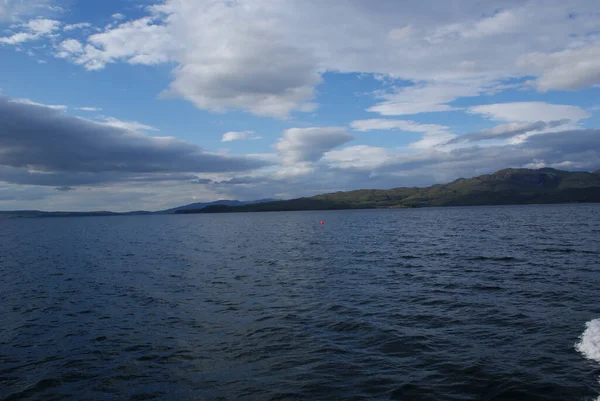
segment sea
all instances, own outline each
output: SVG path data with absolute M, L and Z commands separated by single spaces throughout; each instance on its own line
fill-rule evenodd
M 51 218 L 0 220 L 0 400 L 528 400 L 600 400 L 600 204 L 578 204 L 371 210 Z

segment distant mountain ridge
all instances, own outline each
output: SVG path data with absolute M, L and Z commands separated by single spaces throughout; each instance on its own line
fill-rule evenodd
M 166 214 L 175 213 L 181 210 L 197 210 L 202 209 L 209 206 L 219 205 L 230 206 L 239 206 L 258 203 L 262 203 L 276 201 L 275 199 L 262 199 L 258 200 L 250 201 L 226 200 L 221 200 L 210 202 L 204 202 L 194 203 L 186 205 L 160 211 L 153 213 L 160 214 Z
M 198 203 L 194 203 L 174 208 L 154 212 L 146 211 L 117 212 L 105 211 L 74 212 L 64 211 L 53 211 L 53 212 L 34 210 L 26 210 L 0 211 L 0 218 L 14 218 L 37 217 L 65 217 L 88 216 L 112 216 L 135 215 L 168 214 L 172 214 L 180 211 L 193 209 L 194 210 L 200 210 L 206 207 L 218 205 L 227 206 L 238 206 L 247 205 L 255 203 L 268 202 L 274 201 L 274 199 L 261 199 L 259 200 L 249 201 L 227 200 L 221 200 L 212 202 Z
M 436 206 L 509 205 L 528 204 L 600 202 L 600 169 L 593 172 L 573 172 L 547 168 L 537 170 L 508 168 L 492 173 L 469 178 L 460 178 L 449 183 L 423 187 L 399 187 L 386 190 L 368 189 L 332 193 L 280 201 L 265 199 L 245 202 L 234 200 L 221 200 L 213 202 L 195 203 L 156 212 L 140 211 L 121 213 L 106 211 L 74 212 L 47 212 L 34 210 L 18 211 L 0 211 L 0 218 L 31 217 L 102 216 L 164 214 L 243 212 L 310 210 L 361 209 L 378 208 L 402 208 Z
M 449 183 L 434 185 L 429 187 L 397 188 L 386 190 L 359 190 L 326 194 L 309 197 L 250 205 L 236 206 L 216 205 L 207 207 L 201 210 L 186 210 L 178 213 L 204 213 L 305 210 L 420 207 L 435 206 L 459 206 L 562 203 L 583 202 L 600 202 L 600 170 L 589 172 L 572 172 L 546 168 L 536 170 L 528 169 L 513 169 L 509 168 L 471 178 L 461 178 Z

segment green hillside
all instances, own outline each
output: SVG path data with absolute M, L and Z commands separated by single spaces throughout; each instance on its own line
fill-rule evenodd
M 529 204 L 588 202 L 600 202 L 600 170 L 592 173 L 586 172 L 570 172 L 547 168 L 537 170 L 523 169 L 507 169 L 467 179 L 461 178 L 450 183 L 421 188 L 395 188 L 387 190 L 377 190 L 369 189 L 325 194 L 312 197 L 232 207 L 228 206 L 213 206 L 200 210 L 188 210 L 183 213 L 201 213 L 309 210 L 355 209 L 364 208 L 387 208 L 443 206 Z

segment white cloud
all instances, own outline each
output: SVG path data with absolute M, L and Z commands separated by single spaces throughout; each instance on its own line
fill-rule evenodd
M 414 31 L 413 27 L 409 24 L 401 28 L 394 28 L 389 31 L 388 36 L 389 39 L 394 41 L 403 40 L 407 39 Z
M 276 180 L 283 180 L 293 178 L 301 177 L 313 173 L 317 171 L 317 167 L 313 163 L 309 162 L 295 162 L 294 164 L 284 165 L 279 168 L 273 173 L 272 178 Z
M 78 40 L 72 39 L 67 39 L 60 43 L 57 47 L 58 51 L 54 56 L 61 58 L 67 58 L 75 54 L 81 54 L 83 51 L 83 46 Z
M 25 33 L 21 32 L 23 33 L 17 33 L 7 37 L 0 37 L 0 44 L 16 45 L 24 42 L 34 40 L 40 37 L 32 33 Z
M 385 163 L 389 157 L 393 154 L 390 150 L 385 148 L 362 145 L 355 146 L 351 146 L 338 150 L 332 150 L 326 153 L 322 160 L 331 166 L 344 169 L 347 168 L 356 168 L 371 169 L 379 166 Z
M 438 145 L 442 145 L 453 139 L 455 135 L 451 133 L 447 126 L 435 124 L 421 124 L 414 121 L 408 120 L 374 119 L 358 120 L 351 122 L 350 127 L 358 131 L 385 130 L 394 130 L 414 132 L 418 132 L 424 134 L 421 140 L 411 143 L 409 146 L 413 148 L 419 148 L 421 149 L 434 147 Z
M 19 21 L 28 16 L 34 14 L 40 14 L 45 9 L 49 11 L 62 11 L 60 10 L 54 10 L 47 5 L 51 1 L 47 0 L 0 0 L 0 23 L 7 21 Z
M 7 37 L 0 37 L 0 44 L 18 45 L 25 42 L 37 40 L 50 35 L 59 29 L 60 25 L 59 21 L 47 19 L 35 19 L 19 26 L 25 30 L 24 32 L 19 32 Z
M 385 130 L 395 130 L 417 132 L 438 132 L 447 131 L 449 127 L 436 124 L 421 124 L 411 120 L 374 119 L 368 119 L 366 120 L 356 120 L 350 123 L 352 128 L 358 131 Z
M 241 196 L 249 200 L 280 193 L 292 197 L 345 190 L 371 188 L 390 188 L 404 186 L 423 186 L 451 181 L 461 177 L 469 177 L 493 172 L 508 167 L 518 168 L 528 166 L 551 166 L 556 168 L 594 170 L 600 168 L 600 131 L 576 129 L 531 136 L 519 144 L 498 144 L 484 147 L 472 146 L 461 148 L 428 150 L 406 153 L 402 149 L 396 150 L 361 145 L 328 151 L 318 163 L 304 162 L 292 165 L 285 169 L 285 174 L 264 173 L 255 175 L 252 180 L 242 180 L 246 185 L 235 185 L 225 184 L 234 198 Z
M 71 60 L 91 70 L 103 69 L 108 63 L 152 64 L 175 61 L 174 79 L 164 96 L 182 96 L 200 108 L 217 112 L 239 109 L 262 115 L 284 118 L 292 111 L 313 111 L 315 89 L 325 71 L 367 73 L 408 81 L 409 86 L 381 95 L 382 101 L 369 110 L 385 115 L 404 115 L 425 112 L 454 110 L 453 100 L 505 88 L 504 79 L 541 76 L 539 88 L 585 86 L 597 83 L 594 41 L 598 41 L 597 4 L 592 0 L 546 4 L 508 0 L 499 11 L 495 4 L 473 0 L 437 3 L 435 13 L 418 1 L 372 3 L 364 1 L 322 3 L 316 0 L 256 1 L 166 0 L 160 4 L 149 8 L 149 16 L 119 25 L 89 37 L 83 53 L 74 55 Z M 553 69 L 541 68 L 517 61 L 531 53 L 558 54 L 573 48 L 579 49 L 554 57 L 564 61 Z M 574 83 L 559 83 L 565 75 L 560 68 L 572 56 L 581 60 Z M 353 29 L 339 29 L 340 23 Z
M 52 105 L 44 104 L 32 101 L 32 100 L 24 98 L 20 99 L 11 99 L 10 102 L 13 103 L 17 103 L 22 104 L 31 105 L 48 108 L 50 109 L 62 111 L 67 111 L 68 107 L 64 105 Z
M 102 124 L 108 126 L 122 129 L 128 131 L 138 132 L 145 131 L 160 131 L 156 128 L 148 125 L 133 121 L 124 121 L 111 117 L 104 117 Z
M 565 119 L 577 122 L 583 119 L 590 117 L 589 113 L 578 107 L 570 105 L 563 105 L 551 104 L 543 102 L 514 102 L 512 103 L 503 103 L 475 106 L 468 109 L 469 113 L 478 114 L 495 121 L 524 122 L 537 122 L 539 121 L 546 122 Z
M 168 53 L 178 47 L 171 40 L 170 36 L 165 27 L 154 23 L 152 18 L 147 17 L 130 22 L 126 22 L 111 30 L 89 36 L 86 44 L 81 50 L 78 46 L 71 49 L 63 49 L 57 54 L 63 58 L 69 58 L 76 64 L 80 64 L 89 70 L 98 70 L 104 68 L 106 64 L 121 60 L 125 60 L 132 64 L 155 64 L 168 61 L 170 57 Z
M 405 87 L 396 89 L 393 93 L 386 93 L 378 96 L 386 100 L 368 109 L 368 111 L 375 112 L 385 116 L 407 115 L 428 112 L 437 112 L 457 110 L 458 109 L 447 104 L 461 97 L 470 97 L 479 95 L 481 90 L 478 84 L 447 84 L 429 83 Z
M 456 136 L 448 132 L 443 131 L 439 132 L 429 132 L 424 134 L 421 140 L 409 144 L 410 148 L 426 150 L 427 149 L 435 148 L 446 144 Z
M 575 49 L 569 49 L 551 53 L 533 53 L 525 55 L 519 58 L 519 64 L 524 67 L 529 68 L 541 75 L 535 82 L 536 87 L 543 92 L 551 90 L 576 90 L 600 85 L 600 44 L 597 44 Z
M 63 27 L 63 31 L 67 32 L 70 31 L 77 29 L 81 29 L 88 28 L 92 27 L 92 24 L 87 22 L 82 22 L 84 23 L 68 24 Z
M 102 109 L 101 108 L 93 107 L 77 107 L 76 110 L 86 111 L 91 112 L 98 111 L 102 111 Z
M 573 169 L 580 169 L 585 168 L 585 165 L 579 162 L 575 162 L 567 160 L 561 162 L 553 163 L 547 163 L 541 159 L 536 159 L 531 163 L 526 164 L 522 167 L 532 169 L 538 169 L 548 167 L 558 169 L 564 169 L 568 170 Z
M 524 24 L 531 22 L 528 21 L 520 10 L 502 10 L 492 16 L 485 17 L 478 21 L 471 27 L 462 32 L 462 36 L 466 38 L 481 38 L 498 35 L 504 35 L 516 32 L 520 29 L 524 28 Z
M 125 15 L 124 15 L 120 13 L 116 13 L 112 15 L 111 18 L 118 20 L 122 20 L 126 18 Z
M 561 131 L 565 128 L 564 126 L 570 123 L 569 119 L 546 122 L 540 121 L 532 123 L 528 122 L 515 122 L 496 126 L 492 128 L 482 130 L 461 135 L 448 142 L 450 144 L 464 142 L 473 142 L 510 139 L 517 137 L 521 139 L 525 139 L 527 134 L 531 133 L 550 132 L 560 127 Z
M 567 161 L 578 160 L 578 168 L 593 170 L 600 166 L 598 130 L 587 130 L 577 129 L 548 133 L 541 135 L 533 135 L 516 144 L 502 144 L 486 147 L 474 146 L 453 149 L 449 151 L 438 151 L 401 155 L 389 158 L 387 163 L 376 170 L 380 173 L 407 172 L 418 173 L 446 172 L 443 181 L 461 176 L 471 176 L 509 167 L 521 167 L 540 160 L 550 165 L 558 165 Z
M 57 30 L 61 24 L 59 21 L 47 19 L 35 19 L 28 21 L 25 25 L 29 30 L 37 34 L 42 35 L 48 34 L 53 32 Z
M 85 211 L 96 210 L 109 210 L 117 212 L 123 212 L 141 209 L 155 211 L 162 210 L 195 202 L 208 202 L 232 197 L 210 189 L 203 185 L 175 182 L 133 183 L 79 187 L 74 191 L 58 191 L 52 187 L 47 187 L 16 185 L 8 185 L 6 189 L 7 194 L 3 196 L 0 188 L 0 210 L 17 210 L 21 209 Z
M 279 140 L 273 147 L 277 149 L 284 163 L 288 165 L 305 162 L 317 162 L 323 155 L 323 154 L 356 138 L 347 132 L 346 128 L 342 127 L 312 127 L 310 128 L 293 128 L 285 130 L 282 136 Z
M 255 135 L 254 131 L 243 131 L 239 132 L 231 131 L 224 134 L 223 134 L 221 142 L 227 142 L 241 140 L 256 140 L 261 139 L 261 137 L 257 135 Z
M 277 195 L 292 197 L 349 189 L 428 185 L 481 174 L 508 167 L 532 167 L 551 166 L 557 168 L 594 170 L 600 168 L 600 132 L 596 130 L 575 129 L 530 136 L 519 143 L 457 148 L 414 149 L 410 152 L 363 145 L 340 147 L 354 138 L 341 127 L 294 128 L 284 132 L 280 141 L 274 146 L 280 153 L 237 157 L 207 152 L 193 144 L 170 137 L 156 137 L 137 132 L 151 127 L 143 124 L 112 121 L 113 125 L 70 116 L 31 101 L 20 102 L 0 100 L 0 125 L 19 127 L 3 139 L 9 145 L 0 156 L 0 180 L 10 184 L 0 183 L 0 209 L 16 205 L 20 208 L 103 209 L 127 210 L 140 209 L 158 209 L 163 205 L 173 206 L 192 202 L 193 195 L 208 200 L 221 198 L 256 199 Z M 551 124 L 517 122 L 496 127 L 490 131 L 497 135 L 529 129 L 536 130 Z M 396 120 L 375 119 L 361 124 L 364 129 L 380 129 L 415 128 L 410 122 L 389 123 Z M 76 187 L 76 191 L 55 191 L 61 186 Z M 27 191 L 19 193 L 14 185 L 27 186 Z
M 341 147 L 353 138 L 343 127 L 294 128 L 284 132 L 273 153 L 262 155 L 263 159 L 282 166 L 259 167 L 266 180 L 263 186 L 256 182 L 243 184 L 269 196 L 273 193 L 303 194 L 337 188 L 422 184 L 485 172 L 498 167 L 540 165 L 586 168 L 594 166 L 597 141 L 585 130 L 571 130 L 590 113 L 575 106 L 528 102 L 483 105 L 467 108 L 455 100 L 484 95 L 523 85 L 524 79 L 533 79 L 528 89 L 546 90 L 586 88 L 598 84 L 598 36 L 597 1 L 549 2 L 507 0 L 501 5 L 478 1 L 438 2 L 435 13 L 423 1 L 379 2 L 356 0 L 342 3 L 311 0 L 226 0 L 165 0 L 150 8 L 147 16 L 130 22 L 114 21 L 103 31 L 89 36 L 86 23 L 62 26 L 66 36 L 56 40 L 57 29 L 47 22 L 20 24 L 13 35 L 0 40 L 17 46 L 25 52 L 33 49 L 26 43 L 41 37 L 52 37 L 56 55 L 90 70 L 99 70 L 113 63 L 146 64 L 173 63 L 172 82 L 162 95 L 183 97 L 202 109 L 217 112 L 238 109 L 265 116 L 284 118 L 295 112 L 314 110 L 314 97 L 326 72 L 360 73 L 380 79 L 376 83 L 386 89 L 375 92 L 373 116 L 404 116 L 421 113 L 465 110 L 503 124 L 455 138 L 468 145 L 456 149 L 445 145 L 455 137 L 446 125 L 380 118 L 353 121 L 349 126 L 357 131 L 389 130 L 422 133 L 422 139 L 405 148 L 395 150 L 363 145 Z M 141 123 L 107 119 L 96 125 L 124 130 L 128 133 L 157 129 Z M 222 142 L 253 137 L 251 132 L 224 133 Z M 40 104 L 30 101 L 29 105 L 65 110 L 66 106 Z M 558 140 L 551 130 L 570 130 Z M 577 148 L 569 146 L 569 140 L 580 141 Z M 216 155 L 202 150 L 203 157 Z M 403 135 L 397 132 L 373 135 Z M 78 110 L 93 111 L 89 106 Z

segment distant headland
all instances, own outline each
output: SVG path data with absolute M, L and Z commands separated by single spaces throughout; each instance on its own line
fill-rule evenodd
M 409 208 L 439 206 L 512 205 L 531 204 L 580 203 L 600 202 L 600 170 L 592 172 L 572 172 L 548 168 L 536 169 L 514 169 L 510 168 L 471 178 L 461 178 L 446 184 L 440 184 L 427 187 L 400 187 L 386 190 L 368 189 L 332 193 L 287 200 L 264 199 L 247 202 L 231 200 L 192 204 L 155 212 L 139 211 L 120 213 L 105 211 L 79 212 L 9 211 L 0 212 L 0 218 L 90 216 L 214 213 L 284 211 L 362 209 L 393 208 Z

